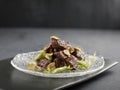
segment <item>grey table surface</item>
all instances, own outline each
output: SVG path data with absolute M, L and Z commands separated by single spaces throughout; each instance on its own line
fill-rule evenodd
M 49 43 L 49 38 L 51 35 L 55 35 L 58 36 L 63 39 L 71 42 L 73 46 L 81 46 L 84 50 L 85 52 L 90 53 L 97 52 L 97 55 L 101 55 L 105 57 L 119 62 L 120 60 L 120 52 L 119 54 L 120 48 L 120 30 L 105 30 L 79 29 L 52 29 L 34 28 L 0 28 L 0 60 L 11 57 L 14 57 L 16 54 L 25 52 L 36 51 L 42 49 L 44 46 L 45 45 Z M 119 90 L 120 88 L 120 77 L 119 79 L 120 71 L 119 63 L 118 65 L 108 71 L 109 74 L 101 76 L 102 77 L 96 78 L 92 81 L 88 81 L 87 83 L 80 84 L 70 88 L 72 90 L 72 89 L 75 90 Z

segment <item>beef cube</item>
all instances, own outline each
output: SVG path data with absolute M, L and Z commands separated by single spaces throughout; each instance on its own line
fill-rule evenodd
M 75 51 L 71 54 L 73 55 L 79 59 L 80 60 L 84 59 L 84 52 L 76 49 L 73 50 Z
M 42 58 L 44 59 L 40 59 L 37 63 L 37 66 L 39 66 L 43 68 L 44 68 L 48 67 L 46 66 L 51 62 L 45 58 Z
M 54 60 L 56 68 L 65 66 L 65 62 L 64 61 L 57 58 L 54 59 Z
M 66 42 L 64 40 L 60 40 L 59 38 L 58 43 L 61 49 L 65 49 L 66 47 Z
M 64 50 L 66 47 L 66 42 L 65 41 L 58 38 L 54 36 L 52 36 L 51 39 L 51 43 L 52 47 L 57 49 L 58 50 Z
M 65 60 L 67 65 L 73 68 L 74 70 L 77 66 L 77 58 L 75 56 L 71 55 L 72 56 L 66 59 Z
M 54 55 L 58 58 L 62 60 L 66 59 L 67 57 L 68 56 L 64 54 L 63 51 L 59 51 L 61 52 L 55 52 Z
M 59 47 L 58 42 L 58 40 L 52 38 L 51 40 L 51 44 L 53 48 L 58 48 Z

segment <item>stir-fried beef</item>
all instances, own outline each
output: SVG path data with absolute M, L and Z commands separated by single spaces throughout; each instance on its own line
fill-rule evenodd
M 65 49 L 66 47 L 66 42 L 65 41 L 58 38 L 54 36 L 51 37 L 51 42 L 52 48 L 56 49 L 56 51 L 60 51 Z
M 84 58 L 84 54 L 83 51 L 82 51 L 75 49 L 74 48 L 74 52 L 71 54 L 73 55 L 79 59 L 80 60 L 82 60 Z
M 42 58 L 44 59 L 40 59 L 37 63 L 37 67 L 38 66 L 45 68 L 47 67 L 47 65 L 51 62 L 45 58 Z
M 71 55 L 69 58 L 65 59 L 67 65 L 72 67 L 74 70 L 77 66 L 77 60 L 78 60 L 75 56 Z
M 44 49 L 46 52 L 47 53 L 52 53 L 52 60 L 48 60 L 45 58 L 43 58 L 37 62 L 37 65 L 42 67 L 45 68 L 46 68 L 49 63 L 54 62 L 55 62 L 56 69 L 58 67 L 62 67 L 66 65 L 72 67 L 74 69 L 76 69 L 77 65 L 77 60 L 81 60 L 84 59 L 84 55 L 83 51 L 82 51 L 78 49 L 73 47 L 70 43 L 71 42 L 66 42 L 63 40 L 62 40 L 55 36 L 52 36 L 51 39 L 51 43 L 49 45 L 44 48 Z
M 58 58 L 62 60 L 66 59 L 68 57 L 62 52 L 64 51 L 59 51 L 61 52 L 55 52 L 54 55 Z
M 65 66 L 65 62 L 63 60 L 56 58 L 54 60 L 56 68 Z

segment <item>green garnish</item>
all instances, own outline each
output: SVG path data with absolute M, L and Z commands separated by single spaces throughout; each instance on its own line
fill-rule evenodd
M 42 58 L 44 57 L 46 52 L 43 50 L 41 50 L 41 51 L 36 57 L 34 60 L 36 62 Z
M 59 73 L 71 70 L 72 69 L 68 66 L 64 66 L 64 67 L 57 68 L 52 71 L 51 73 L 56 74 L 54 73 Z
M 52 60 L 52 55 L 54 54 L 50 53 L 45 53 L 45 58 L 49 60 Z
M 42 58 L 47 58 L 45 59 L 51 60 L 52 58 L 52 53 L 46 53 L 43 49 L 34 60 L 36 62 Z
M 89 66 L 89 64 L 83 61 L 78 60 L 77 63 L 78 61 L 78 65 L 79 67 L 87 69 Z

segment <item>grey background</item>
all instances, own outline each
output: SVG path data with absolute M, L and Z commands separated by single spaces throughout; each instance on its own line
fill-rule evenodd
M 111 29 L 120 29 L 120 1 L 118 0 L 0 0 L 0 27 L 60 27 L 58 28 L 64 27 L 69 28 L 67 27 L 78 28 L 92 28 Z

